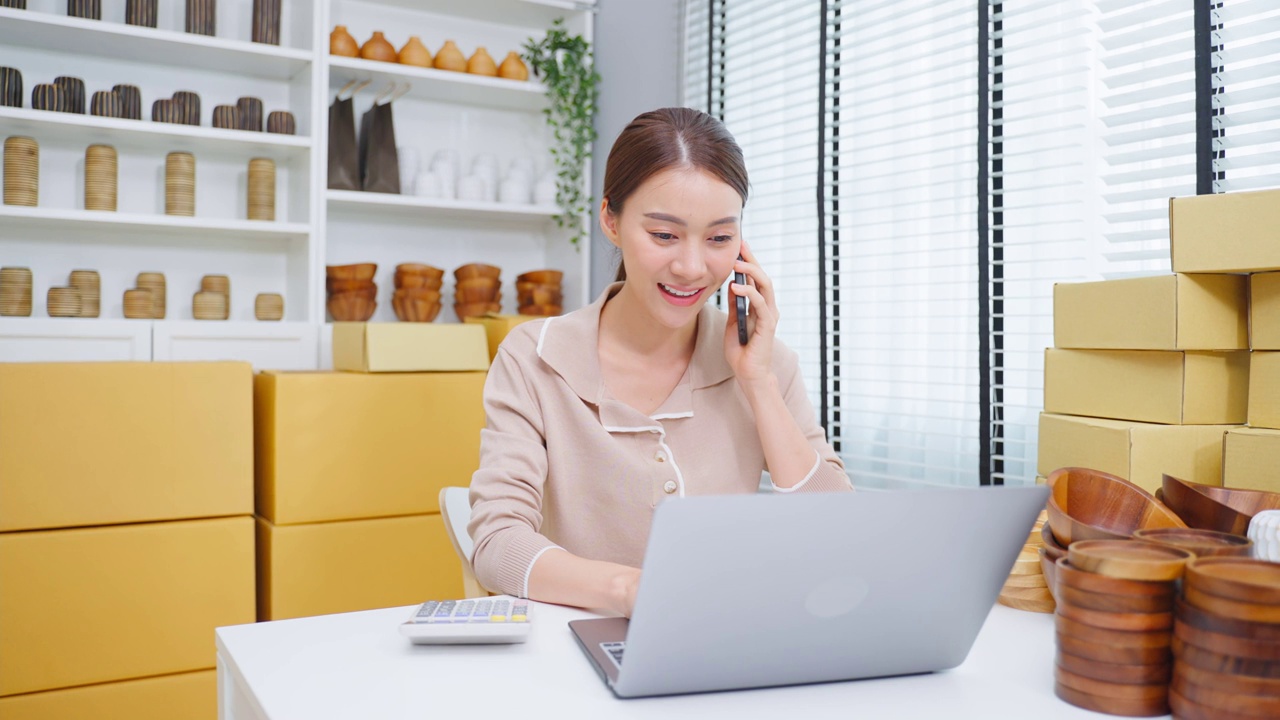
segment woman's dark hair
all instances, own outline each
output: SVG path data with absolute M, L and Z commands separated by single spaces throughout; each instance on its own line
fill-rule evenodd
M 650 177 L 665 170 L 676 168 L 694 168 L 707 171 L 732 187 L 741 197 L 744 205 L 748 195 L 748 178 L 741 149 L 722 123 L 706 113 L 689 108 L 674 107 L 655 110 L 639 115 L 623 130 L 614 143 L 607 160 L 603 190 L 603 195 L 607 202 L 606 211 L 619 216 L 627 199 Z M 625 280 L 625 269 L 620 258 L 616 281 Z

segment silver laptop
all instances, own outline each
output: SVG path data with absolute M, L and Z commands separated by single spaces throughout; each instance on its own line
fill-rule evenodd
M 716 496 L 667 500 L 656 509 L 633 617 L 572 621 L 569 625 L 582 648 L 617 697 L 635 697 L 775 686 L 922 673 L 954 668 L 966 657 L 1048 495 L 1047 487 L 1032 486 L 831 494 Z

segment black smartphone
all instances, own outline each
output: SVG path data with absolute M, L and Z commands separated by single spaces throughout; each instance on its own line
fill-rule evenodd
M 747 325 L 747 302 L 745 297 L 741 295 L 735 295 L 737 318 L 738 337 L 740 345 L 746 345 L 749 339 Z M 747 283 L 745 274 L 740 272 L 734 272 L 734 283 L 746 286 Z M 744 259 L 740 253 L 737 260 Z

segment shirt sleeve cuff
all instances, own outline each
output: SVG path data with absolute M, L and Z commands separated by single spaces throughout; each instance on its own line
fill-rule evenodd
M 510 537 L 494 537 L 485 553 L 492 553 L 496 560 L 495 565 L 489 565 L 490 571 L 485 573 L 483 578 L 477 571 L 477 578 L 487 589 L 520 597 L 527 597 L 527 583 L 533 564 L 542 553 L 551 548 L 560 547 L 544 536 L 527 529 L 521 530 L 513 529 L 507 533 Z
M 822 454 L 815 449 L 815 462 L 813 466 L 803 479 L 795 485 L 790 487 L 781 487 L 770 481 L 774 492 L 783 493 L 791 493 L 803 490 L 807 492 L 835 492 L 852 490 L 852 486 L 846 474 L 834 465 L 823 461 Z

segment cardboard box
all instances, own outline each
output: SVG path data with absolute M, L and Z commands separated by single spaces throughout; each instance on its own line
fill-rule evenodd
M 428 323 L 389 322 L 385 323 L 333 323 L 333 365 L 334 369 L 369 373 L 382 372 L 417 372 L 486 371 L 490 362 L 486 352 L 486 337 L 482 329 L 471 325 L 452 323 Z
M 465 323 L 479 324 L 485 327 L 487 337 L 490 362 L 496 356 L 497 350 L 502 341 L 513 328 L 525 322 L 541 318 L 535 316 L 513 315 L 494 315 L 496 316 L 469 317 L 465 319 Z
M 1247 275 L 1183 275 L 1179 274 L 1084 283 L 1056 284 L 1054 288 L 1054 345 L 1059 348 L 1125 349 L 1132 350 L 1233 350 L 1249 348 Z
M 201 671 L 57 690 L 0 698 L 0 716 L 8 720 L 77 720 L 90 718 L 98 720 L 214 720 L 217 716 L 217 679 L 215 670 Z
M 1261 273 L 1249 276 L 1250 282 L 1250 328 L 1251 348 L 1257 350 L 1280 350 L 1280 273 Z
M 1251 192 L 1201 195 L 1171 199 L 1169 207 L 1172 268 L 1173 272 L 1251 272 L 1280 269 L 1280 189 Z
M 251 516 L 229 518 L 0 534 L 0 696 L 211 668 L 215 665 L 214 628 L 255 621 L 254 529 Z
M 463 596 L 461 566 L 438 513 L 402 517 L 284 526 L 278 526 L 258 517 L 258 618 L 263 621 L 409 605 L 432 599 L 456 599 Z
M 1252 352 L 1250 365 L 1248 422 L 1250 426 L 1275 429 L 1280 428 L 1280 352 Z
M 255 377 L 256 506 L 258 514 L 278 525 L 438 512 L 438 490 L 447 485 L 467 486 L 479 463 L 479 434 L 485 423 L 483 403 L 484 372 L 367 374 L 335 372 L 263 372 Z
M 1223 457 L 1224 487 L 1260 490 L 1280 493 L 1280 476 L 1276 473 L 1280 465 L 1280 430 L 1253 428 L 1236 428 L 1227 433 L 1224 444 Z
M 8 531 L 248 514 L 253 508 L 252 371 L 248 363 L 24 363 L 0 364 L 0 531 Z
M 1044 411 L 1054 413 L 1171 424 L 1244 424 L 1249 396 L 1249 353 L 1245 351 L 1223 352 L 1086 350 L 1047 349 L 1045 360 Z
M 1222 450 L 1224 435 L 1239 426 L 1225 425 L 1165 425 L 1041 413 L 1040 417 L 1037 471 L 1044 477 L 1060 467 L 1085 467 L 1109 473 L 1128 480 L 1153 493 L 1162 486 L 1162 474 L 1167 473 L 1183 479 L 1209 485 L 1222 485 Z

